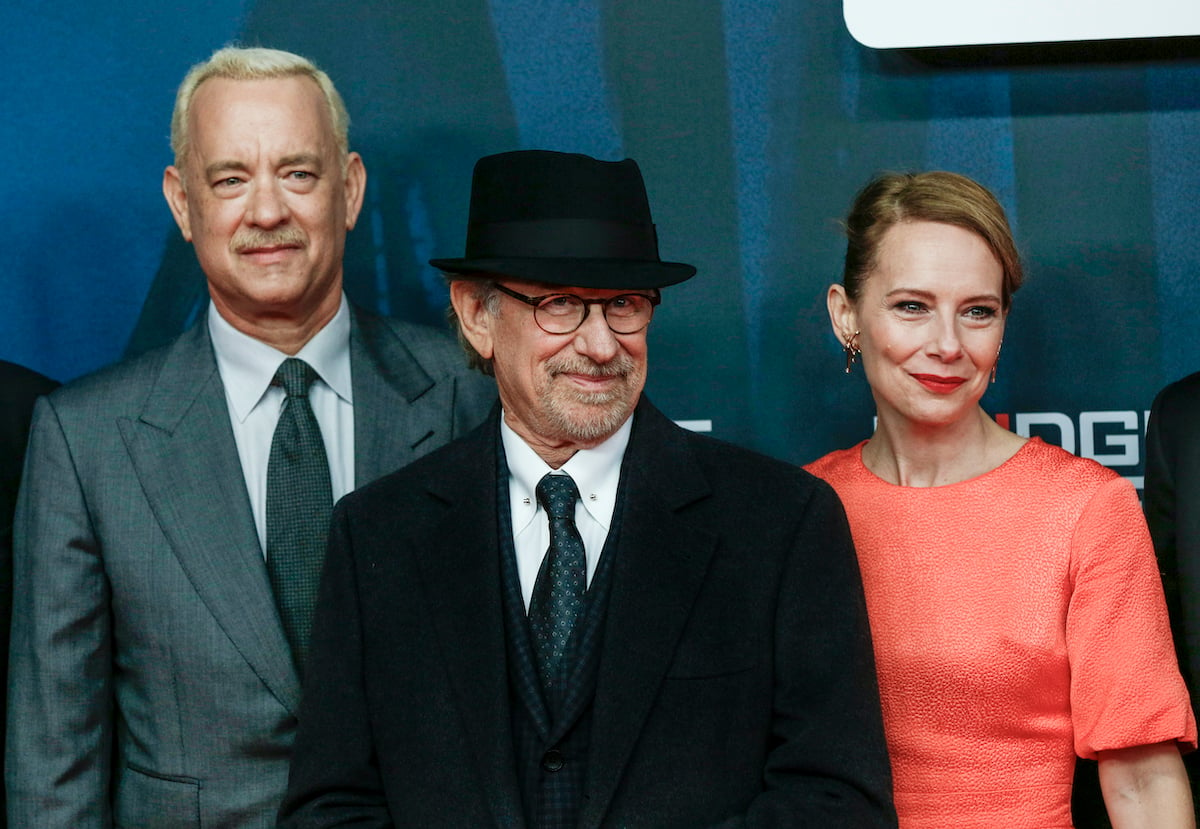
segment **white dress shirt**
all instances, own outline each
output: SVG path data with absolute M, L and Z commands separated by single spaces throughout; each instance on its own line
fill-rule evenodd
M 594 448 L 576 452 L 559 470 L 553 470 L 507 424 L 501 416 L 501 438 L 509 470 L 509 500 L 518 570 L 525 607 L 528 612 L 537 575 L 549 546 L 549 519 L 536 499 L 536 486 L 543 476 L 557 471 L 571 475 L 580 493 L 575 512 L 576 524 L 585 547 L 587 584 L 590 585 L 610 527 L 616 501 L 622 459 L 630 438 L 632 416 L 608 439 Z
M 262 551 L 266 551 L 266 500 L 267 470 L 273 434 L 286 396 L 282 387 L 270 385 L 275 373 L 288 355 L 232 327 L 209 302 L 208 325 L 219 371 L 224 387 L 234 435 Z M 334 318 L 315 334 L 295 356 L 309 364 L 318 376 L 310 388 L 309 399 L 325 443 L 334 501 L 354 488 L 354 423 L 349 339 L 351 326 L 349 306 L 344 295 Z

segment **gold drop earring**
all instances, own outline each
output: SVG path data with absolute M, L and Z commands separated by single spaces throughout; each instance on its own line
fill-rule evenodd
M 846 358 L 845 373 L 850 375 L 853 365 L 861 353 L 861 349 L 857 346 L 857 339 L 859 335 L 860 331 L 856 331 L 847 338 L 843 346 Z

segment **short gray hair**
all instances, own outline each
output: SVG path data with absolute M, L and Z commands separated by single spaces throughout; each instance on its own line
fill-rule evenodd
M 299 76 L 311 78 L 320 88 L 328 108 L 335 137 L 342 156 L 346 157 L 349 151 L 349 117 L 343 101 L 327 74 L 307 59 L 292 53 L 276 49 L 227 46 L 215 52 L 208 60 L 193 66 L 183 80 L 177 92 L 171 125 L 171 145 L 175 158 L 175 166 L 181 168 L 189 150 L 189 113 L 192 100 L 197 89 L 205 81 L 215 78 L 234 80 L 264 80 Z

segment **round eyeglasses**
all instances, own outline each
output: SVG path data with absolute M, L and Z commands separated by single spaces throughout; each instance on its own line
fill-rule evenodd
M 578 329 L 586 319 L 592 305 L 600 305 L 605 320 L 610 330 L 618 334 L 633 334 L 642 331 L 651 321 L 655 308 L 661 301 L 661 296 L 656 289 L 653 294 L 627 293 L 603 299 L 587 299 L 571 293 L 556 293 L 538 296 L 527 296 L 498 283 L 493 283 L 497 290 L 534 308 L 534 320 L 543 331 L 552 334 L 569 334 Z

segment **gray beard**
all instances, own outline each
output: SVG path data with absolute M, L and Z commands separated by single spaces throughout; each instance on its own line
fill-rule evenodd
M 571 403 L 578 404 L 569 410 L 556 399 L 548 399 L 545 412 L 547 420 L 559 433 L 579 442 L 590 442 L 610 436 L 622 425 L 631 413 L 635 402 L 611 393 L 581 393 L 571 395 Z M 579 405 L 586 406 L 585 412 L 580 414 Z
M 581 442 L 590 442 L 606 438 L 615 432 L 631 414 L 636 402 L 636 396 L 632 400 L 622 393 L 627 389 L 619 389 L 603 392 L 590 392 L 572 389 L 566 391 L 549 389 L 542 399 L 546 421 L 562 435 Z M 634 360 L 623 355 L 602 366 L 589 363 L 582 365 L 578 360 L 566 360 L 548 366 L 552 376 L 561 373 L 584 373 L 599 376 L 622 377 L 627 383 L 635 368 Z

